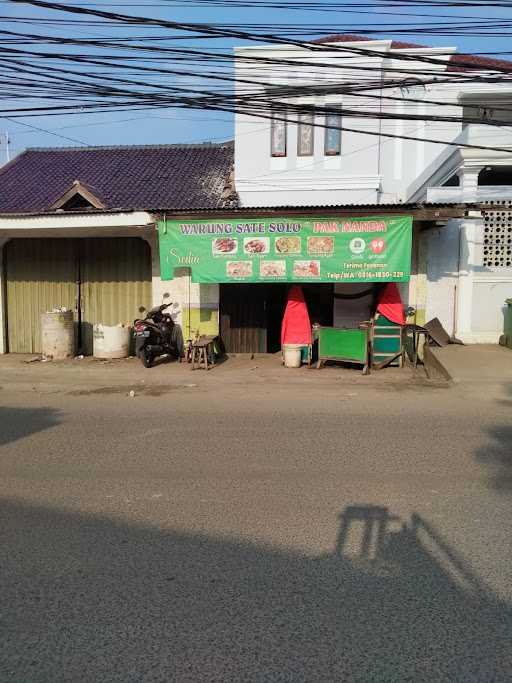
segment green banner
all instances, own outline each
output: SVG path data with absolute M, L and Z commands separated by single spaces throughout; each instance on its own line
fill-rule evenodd
M 172 279 L 176 268 L 190 267 L 193 281 L 199 283 L 264 282 L 351 282 L 408 281 L 410 276 L 412 232 L 412 216 L 378 216 L 350 218 L 301 218 L 215 219 L 192 221 L 167 220 L 159 224 L 161 276 L 164 280 Z

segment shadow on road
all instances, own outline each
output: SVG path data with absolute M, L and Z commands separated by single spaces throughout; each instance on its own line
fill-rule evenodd
M 512 493 L 512 426 L 503 425 L 490 429 L 489 434 L 492 439 L 491 444 L 477 453 L 477 459 L 481 462 L 489 466 L 491 470 L 490 479 L 493 488 L 503 493 Z
M 34 408 L 12 407 L 4 407 L 0 406 L 0 446 L 50 428 L 60 422 L 60 411 L 50 408 Z
M 406 523 L 383 508 L 368 506 L 348 507 L 341 516 L 340 531 L 334 553 L 315 557 L 244 542 L 125 524 L 113 520 L 4 501 L 0 510 L 3 643 L 0 659 L 0 680 L 40 682 L 118 681 L 285 681 L 302 682 L 375 681 L 379 683 L 406 681 L 509 681 L 512 674 L 510 646 L 511 607 L 491 596 L 467 565 L 428 522 L 416 515 Z
M 488 433 L 491 438 L 490 444 L 478 451 L 476 456 L 478 461 L 485 465 L 489 468 L 489 477 L 492 487 L 499 492 L 512 494 L 512 418 L 507 424 L 497 425 L 489 429 Z M 512 410 L 512 385 L 508 385 L 506 392 L 508 396 L 499 402 Z

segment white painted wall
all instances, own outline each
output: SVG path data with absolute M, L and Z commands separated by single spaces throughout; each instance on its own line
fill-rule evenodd
M 379 121 L 353 117 L 349 125 L 363 130 L 363 134 L 342 136 L 342 156 L 324 156 L 324 129 L 315 128 L 315 151 L 312 157 L 297 157 L 297 137 L 296 116 L 291 116 L 288 125 L 287 143 L 288 152 L 286 158 L 272 158 L 270 151 L 270 121 L 239 112 L 235 122 L 235 183 L 243 206 L 264 206 L 355 203 L 376 202 L 381 181 L 378 170 L 378 139 L 369 133 L 378 133 Z M 239 84 L 236 92 L 241 96 L 249 91 L 264 94 L 277 86 L 299 87 L 323 84 L 329 85 L 362 77 L 361 67 L 382 64 L 382 58 L 341 54 L 338 44 L 334 49 L 323 49 L 313 52 L 292 46 L 274 46 L 239 49 L 235 50 L 237 78 L 249 81 L 249 85 Z M 334 93 L 310 97 L 281 97 L 279 101 L 293 104 L 340 105 L 343 97 Z M 244 57 L 302 62 L 306 64 L 265 67 L 243 61 Z M 362 105 L 359 98 L 349 97 L 343 100 L 343 105 L 355 108 Z M 364 102 L 365 109 L 376 111 L 378 105 L 377 100 L 369 99 Z M 387 51 L 390 41 L 377 41 L 372 43 Z M 324 116 L 319 116 L 316 123 L 324 123 Z
M 483 221 L 479 218 L 450 220 L 446 227 L 423 233 L 428 252 L 427 263 L 427 294 L 426 321 L 437 316 L 449 334 L 453 335 L 466 343 L 497 343 L 503 333 L 505 300 L 512 296 L 512 268 L 491 268 L 483 265 Z
M 426 322 L 437 316 L 449 335 L 456 335 L 455 319 L 457 306 L 457 287 L 459 276 L 459 249 L 461 224 L 461 220 L 450 220 L 446 226 L 426 231 L 423 235 L 426 251 L 428 256 L 426 261 L 427 289 L 426 312 Z
M 483 222 L 480 218 L 462 222 L 461 261 L 459 284 L 457 334 L 465 343 L 497 343 L 503 331 L 505 299 L 512 297 L 512 268 L 500 267 L 487 267 L 483 265 Z

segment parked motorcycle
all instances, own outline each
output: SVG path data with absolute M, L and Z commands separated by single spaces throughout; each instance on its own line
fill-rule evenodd
M 169 355 L 180 360 L 184 354 L 183 334 L 180 326 L 175 323 L 167 309 L 172 305 L 169 303 L 160 305 L 149 310 L 144 318 L 136 319 L 133 325 L 135 341 L 135 352 L 146 368 L 150 368 L 158 356 Z M 140 311 L 144 313 L 145 309 L 141 307 Z

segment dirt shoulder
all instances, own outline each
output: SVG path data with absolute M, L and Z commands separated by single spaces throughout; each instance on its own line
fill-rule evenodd
M 163 362 L 150 369 L 145 369 L 137 358 L 103 361 L 88 357 L 81 359 L 42 362 L 34 356 L 14 355 L 0 356 L 0 386 L 2 390 L 35 391 L 46 393 L 58 392 L 80 394 L 95 392 L 101 394 L 136 391 L 153 395 L 177 388 L 199 388 L 213 390 L 220 385 L 246 386 L 309 387 L 335 386 L 339 384 L 364 387 L 384 387 L 409 388 L 433 385 L 438 383 L 429 383 L 421 369 L 415 372 L 410 368 L 388 368 L 364 377 L 359 369 L 334 365 L 318 370 L 304 366 L 299 369 L 284 368 L 278 355 L 253 356 L 243 355 L 229 357 L 209 371 L 201 370 L 192 371 L 191 365 L 174 362 Z

